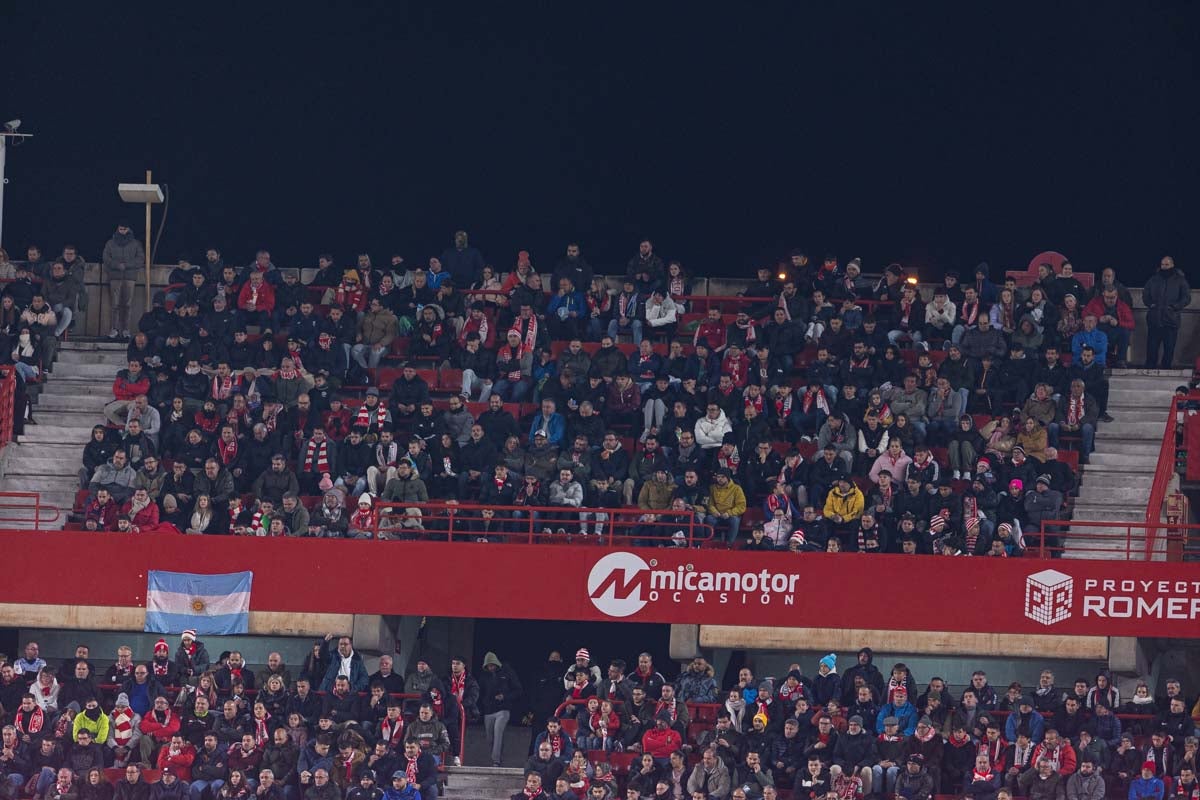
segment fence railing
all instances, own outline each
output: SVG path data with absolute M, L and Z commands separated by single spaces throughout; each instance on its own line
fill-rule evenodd
M 696 546 L 712 538 L 713 530 L 695 511 L 650 510 L 635 508 L 584 507 L 539 505 L 492 506 L 451 501 L 408 503 L 378 499 L 373 534 L 376 539 L 418 539 L 426 541 L 468 542 L 480 540 L 534 544 L 563 543 L 610 545 L 622 544 Z
M 1045 520 L 1038 530 L 1025 534 L 1026 554 L 1039 558 L 1058 558 L 1068 553 L 1071 558 L 1137 561 L 1182 561 L 1189 541 L 1200 541 L 1200 524 L 1177 524 L 1112 521 Z
M 57 506 L 43 503 L 39 492 L 0 492 L 0 528 L 25 528 L 40 529 L 44 525 L 55 522 L 60 519 L 62 512 Z
M 14 426 L 14 406 L 17 378 L 13 367 L 0 367 L 0 451 L 12 441 Z
M 1157 540 L 1163 524 L 1161 520 L 1164 502 L 1169 485 L 1176 469 L 1176 441 L 1177 419 L 1179 412 L 1184 409 L 1186 403 L 1200 401 L 1200 393 L 1192 393 L 1185 397 L 1172 399 L 1170 408 L 1160 446 L 1158 458 L 1145 513 L 1145 522 L 1149 526 L 1144 547 L 1147 559 L 1158 548 Z

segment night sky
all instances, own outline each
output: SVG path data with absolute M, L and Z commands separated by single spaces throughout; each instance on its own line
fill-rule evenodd
M 310 265 L 326 250 L 346 264 L 358 251 L 422 261 L 448 247 L 454 229 L 465 227 L 490 262 L 507 271 L 522 248 L 546 271 L 574 238 L 594 266 L 611 269 L 629 259 L 642 236 L 698 274 L 733 275 L 784 256 L 792 247 L 862 259 L 869 272 L 896 260 L 930 278 L 986 260 L 996 269 L 1022 267 L 1041 249 L 1061 249 L 1084 271 L 1113 265 L 1127 282 L 1139 284 L 1167 251 L 1189 272 L 1200 254 L 1196 199 L 1198 154 L 1197 3 L 992 5 L 862 4 L 784 4 L 374 3 L 291 5 L 194 3 L 145 5 L 17 3 L 0 3 L 0 117 L 20 117 L 36 139 L 9 153 L 3 245 L 17 258 L 32 240 L 54 254 L 68 240 L 94 260 L 122 214 L 142 233 L 141 210 L 120 204 L 114 184 L 141 180 L 146 167 L 169 186 L 173 203 L 157 261 L 166 262 L 216 243 L 231 262 L 245 264 L 265 245 L 279 266 Z

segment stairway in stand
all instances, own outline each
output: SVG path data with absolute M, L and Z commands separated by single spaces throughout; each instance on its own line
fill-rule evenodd
M 1180 370 L 1156 370 L 1126 369 L 1111 371 L 1108 412 L 1116 421 L 1099 424 L 1093 453 L 1084 473 L 1073 516 L 1080 521 L 1144 522 L 1147 503 L 1157 464 L 1171 399 L 1176 387 L 1187 382 L 1191 372 Z M 1079 526 L 1072 529 L 1063 557 L 1124 560 L 1126 556 L 1125 527 L 1099 528 Z M 1142 558 L 1145 540 L 1144 530 L 1133 528 L 1130 547 L 1134 558 Z M 1111 540 L 1087 538 L 1089 534 L 1115 535 Z M 1072 551 L 1071 543 L 1079 544 L 1079 548 Z
M 524 787 L 523 770 L 519 768 L 463 766 L 465 767 L 448 767 L 445 795 L 454 800 L 508 800 L 515 793 L 519 793 Z
M 101 341 L 68 340 L 62 343 L 54 367 L 33 407 L 33 415 L 38 424 L 26 426 L 24 434 L 6 448 L 4 474 L 0 481 L 0 491 L 21 492 L 40 492 L 42 503 L 57 507 L 60 512 L 58 519 L 40 527 L 54 529 L 61 528 L 72 508 L 79 485 L 78 473 L 84 448 L 90 437 L 93 426 L 104 423 L 103 408 L 112 398 L 111 387 L 117 371 L 126 366 L 126 344 Z M 7 509 L 3 516 L 7 527 L 33 527 L 32 510 L 27 515 L 29 520 L 15 519 L 20 512 Z

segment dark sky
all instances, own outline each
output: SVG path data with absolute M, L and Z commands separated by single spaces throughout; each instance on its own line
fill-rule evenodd
M 31 240 L 55 251 L 68 239 L 94 259 L 122 213 L 114 184 L 140 180 L 147 166 L 171 188 L 172 206 L 158 262 L 217 243 L 232 262 L 249 263 L 256 247 L 268 246 L 278 265 L 311 265 L 327 249 L 345 263 L 359 250 L 423 260 L 441 251 L 459 226 L 503 270 L 523 248 L 546 270 L 573 237 L 597 267 L 624 263 L 642 236 L 698 273 L 734 275 L 797 247 L 862 259 L 870 272 L 895 259 L 929 277 L 986 259 L 996 268 L 1022 267 L 1041 249 L 1061 249 L 1086 271 L 1113 264 L 1134 284 L 1168 251 L 1187 270 L 1200 256 L 1196 201 L 1199 125 L 1196 47 L 1200 3 L 1042 4 L 1019 11 L 1007 5 L 875 3 L 703 4 L 458 3 L 234 4 L 206 3 L 133 5 L 0 2 L 0 116 L 21 118 L 37 139 L 9 153 L 4 244 L 16 257 Z

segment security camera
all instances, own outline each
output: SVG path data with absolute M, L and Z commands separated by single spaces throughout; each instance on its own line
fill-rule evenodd
M 6 122 L 4 126 L 7 132 L 11 133 L 15 133 L 19 128 L 21 124 L 21 119 L 14 119 Z

